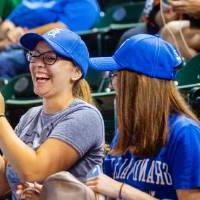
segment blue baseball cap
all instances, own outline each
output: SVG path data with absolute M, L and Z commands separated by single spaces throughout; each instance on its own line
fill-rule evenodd
M 53 29 L 48 32 L 42 35 L 35 33 L 28 33 L 24 35 L 20 38 L 20 43 L 22 47 L 28 50 L 34 50 L 39 41 L 45 41 L 55 52 L 56 53 L 63 57 L 72 59 L 80 68 L 84 77 L 86 76 L 88 68 L 89 59 L 89 55 L 88 50 L 85 44 L 80 37 L 80 36 L 73 32 L 68 29 Z
M 106 57 L 90 58 L 90 67 L 99 71 L 110 71 L 129 70 L 151 77 L 161 79 L 170 80 L 175 79 L 176 73 L 176 68 L 183 63 L 182 59 L 178 51 L 169 43 L 157 36 L 146 34 L 140 34 L 133 36 L 126 40 L 116 51 L 112 57 Z

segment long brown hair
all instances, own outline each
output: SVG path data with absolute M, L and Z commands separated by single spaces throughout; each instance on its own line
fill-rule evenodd
M 87 81 L 85 79 L 81 79 L 79 80 L 74 84 L 73 89 L 73 96 L 77 98 L 79 98 L 85 101 L 90 104 L 95 105 L 94 101 L 91 94 L 91 90 L 89 85 Z
M 132 151 L 135 155 L 140 156 L 155 156 L 159 151 L 166 143 L 168 139 L 168 120 L 170 113 L 175 112 L 185 114 L 193 119 L 199 123 L 198 119 L 197 119 L 193 113 L 192 113 L 177 89 L 173 81 L 152 78 L 132 72 L 125 70 L 118 72 L 117 103 L 117 111 L 119 134 L 119 140 L 115 148 L 110 153 L 117 154 L 122 154 L 128 150 Z

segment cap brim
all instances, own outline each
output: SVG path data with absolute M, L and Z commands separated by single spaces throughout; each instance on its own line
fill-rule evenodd
M 42 35 L 40 35 L 36 33 L 28 33 L 24 35 L 20 38 L 20 43 L 23 48 L 27 50 L 34 50 L 34 49 L 39 42 L 42 41 L 46 42 L 54 51 L 58 53 L 62 56 L 67 57 L 73 59 L 73 58 L 70 53 L 67 53 L 69 52 L 63 50 L 63 48 L 61 47 L 56 43 L 50 40 L 46 37 Z
M 64 51 L 59 45 L 45 37 L 45 36 L 35 33 L 28 33 L 24 35 L 20 38 L 20 43 L 23 48 L 27 50 L 34 50 L 34 49 L 39 42 L 42 41 L 46 42 L 54 51 L 65 57 L 67 57 L 73 59 L 70 54 L 67 53 L 69 52 Z
M 42 35 L 35 33 L 28 33 L 24 35 L 20 38 L 20 43 L 23 48 L 27 50 L 34 50 L 34 49 L 39 42 L 41 41 L 45 41 L 50 47 L 56 51 L 59 51 L 61 55 L 62 54 L 62 50 L 60 51 L 61 48 L 58 45 Z M 66 56 L 65 54 L 64 56 Z
M 45 40 L 42 36 L 36 33 L 28 33 L 24 35 L 20 38 L 20 43 L 23 48 L 29 50 L 33 50 L 38 43 L 39 42 Z
M 112 58 L 114 57 L 98 57 L 94 58 L 91 58 L 89 64 L 90 67 L 98 71 L 116 71 L 120 70 L 120 65 Z

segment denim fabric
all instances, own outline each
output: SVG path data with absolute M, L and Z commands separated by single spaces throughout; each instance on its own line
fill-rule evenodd
M 5 50 L 1 52 L 0 53 L 0 78 L 5 78 L 9 79 L 19 74 L 26 73 L 29 71 L 28 63 L 26 60 L 24 50 L 22 49 L 18 46 L 10 46 Z

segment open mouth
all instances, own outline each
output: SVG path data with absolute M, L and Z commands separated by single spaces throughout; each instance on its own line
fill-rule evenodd
M 45 82 L 51 79 L 49 78 L 51 77 L 45 76 L 36 76 L 36 81 L 39 82 Z
M 36 78 L 36 81 L 45 81 L 51 79 L 49 78 Z

